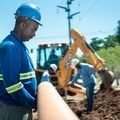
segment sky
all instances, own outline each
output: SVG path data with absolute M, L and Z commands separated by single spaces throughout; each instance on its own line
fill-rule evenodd
M 67 7 L 67 3 L 66 5 L 67 0 L 4 0 L 0 1 L 0 42 L 9 34 L 12 29 L 13 31 L 15 21 L 14 16 L 14 14 L 17 8 L 23 3 L 27 3 L 29 2 L 37 4 L 40 8 L 42 17 L 41 22 L 43 25 L 42 27 L 40 26 L 36 34 L 36 37 L 31 40 L 30 41 L 25 43 L 29 50 L 30 49 L 36 49 L 37 45 L 41 43 L 67 41 L 69 42 L 68 29 L 67 11 L 66 13 L 64 9 L 62 9 L 57 7 L 58 5 L 61 6 Z M 77 29 L 81 32 L 82 32 L 86 39 L 88 43 L 92 40 L 90 39 L 95 37 L 102 38 L 103 38 L 115 33 L 116 32 L 116 28 L 118 24 L 118 20 L 120 20 L 120 14 L 119 16 L 120 10 L 120 0 L 73 0 L 71 5 L 70 6 L 71 10 L 71 14 L 78 12 L 80 12 L 80 14 L 75 15 L 71 20 L 71 28 L 73 28 Z

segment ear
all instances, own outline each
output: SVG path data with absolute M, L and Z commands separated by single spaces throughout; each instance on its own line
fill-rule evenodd
M 20 23 L 20 28 L 23 30 L 25 27 L 25 23 L 23 22 Z

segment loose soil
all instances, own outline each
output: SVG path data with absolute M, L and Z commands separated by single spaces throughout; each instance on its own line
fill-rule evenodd
M 95 93 L 94 106 L 94 110 L 92 112 L 88 113 L 81 113 L 81 111 L 84 107 L 85 109 L 86 100 L 84 100 L 80 102 L 76 102 L 72 101 L 68 102 L 68 103 L 70 107 L 80 119 L 81 120 L 120 120 L 120 90 L 116 90 L 110 89 L 112 90 L 108 91 L 103 90 L 101 91 L 96 94 Z

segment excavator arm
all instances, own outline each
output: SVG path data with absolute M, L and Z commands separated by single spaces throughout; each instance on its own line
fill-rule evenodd
M 59 85 L 58 87 L 65 90 L 68 90 L 75 93 L 79 93 L 85 95 L 86 93 L 84 92 L 86 91 L 78 88 L 73 88 L 69 86 L 68 87 L 68 83 L 72 78 L 72 71 L 71 64 L 71 60 L 76 57 L 77 48 L 78 48 L 77 42 L 74 42 L 68 49 L 64 57 L 60 62 L 59 65 L 59 71 L 57 73 L 58 81 Z
M 59 84 L 61 88 L 64 88 L 66 85 L 71 79 L 72 70 L 71 65 L 71 61 L 74 57 L 75 58 L 76 53 L 77 49 L 77 44 L 75 43 L 73 43 L 73 45 L 69 47 L 64 57 L 60 62 L 59 67 L 60 70 L 58 72 L 58 78 Z
M 105 64 L 105 60 L 99 57 L 100 56 L 96 53 L 95 52 L 89 45 L 88 43 L 87 45 L 87 43 L 84 36 L 83 35 L 83 34 L 78 31 L 74 29 L 72 29 L 71 32 L 71 36 L 73 39 L 76 44 L 77 42 L 77 48 L 81 48 L 80 49 L 83 53 L 83 54 L 88 62 L 93 65 L 96 71 L 98 71 L 106 66 Z
M 71 36 L 74 40 L 74 42 L 76 42 L 78 46 L 76 47 L 80 48 L 84 55 L 86 59 L 89 63 L 93 65 L 96 71 L 97 73 L 98 71 L 98 73 L 102 79 L 102 87 L 103 85 L 105 89 L 109 89 L 110 88 L 112 83 L 113 83 L 114 79 L 114 73 L 108 69 L 105 63 L 105 60 L 98 55 L 89 45 L 86 41 L 86 40 L 82 33 L 81 34 L 78 30 L 72 29 L 71 32 Z

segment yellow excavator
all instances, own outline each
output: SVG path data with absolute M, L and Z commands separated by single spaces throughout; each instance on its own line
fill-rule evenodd
M 63 88 L 76 93 L 82 92 L 81 90 L 76 88 L 72 88 L 72 87 L 67 85 L 67 84 L 71 79 L 72 70 L 71 65 L 71 61 L 74 57 L 75 58 L 76 53 L 77 49 L 77 48 L 81 48 L 80 49 L 88 62 L 89 63 L 93 65 L 95 69 L 95 70 L 100 76 L 102 80 L 102 82 L 101 87 L 105 89 L 109 89 L 111 86 L 114 80 L 114 73 L 108 69 L 105 63 L 105 60 L 98 55 L 89 45 L 86 41 L 86 40 L 82 33 L 81 33 L 77 30 L 76 29 L 72 29 L 70 34 L 71 34 L 72 39 L 73 37 L 74 42 L 69 48 L 66 54 L 62 60 L 60 61 L 58 75 L 57 74 L 58 78 L 59 85 L 62 89 Z
M 94 66 L 95 70 L 100 76 L 102 80 L 102 85 L 101 83 L 102 88 L 109 89 L 114 80 L 114 73 L 108 69 L 105 63 L 105 60 L 98 55 L 89 45 L 86 41 L 86 40 L 82 33 L 81 33 L 77 30 L 76 29 L 72 29 L 70 33 L 71 35 L 71 39 L 72 37 L 74 41 L 72 45 L 68 47 L 64 46 L 66 51 L 61 55 L 65 55 L 59 60 L 58 68 L 59 68 L 56 75 L 51 76 L 54 82 L 55 80 L 57 84 L 54 84 L 60 89 L 67 90 L 72 92 L 75 93 L 83 93 L 84 95 L 84 91 L 83 90 L 78 88 L 74 88 L 68 85 L 68 84 L 72 78 L 73 71 L 71 67 L 71 60 L 76 57 L 76 52 L 79 47 L 85 57 L 88 63 L 92 64 Z M 36 72 L 37 78 L 41 79 L 37 76 L 40 76 L 40 71 L 43 71 L 38 68 L 37 67 Z

